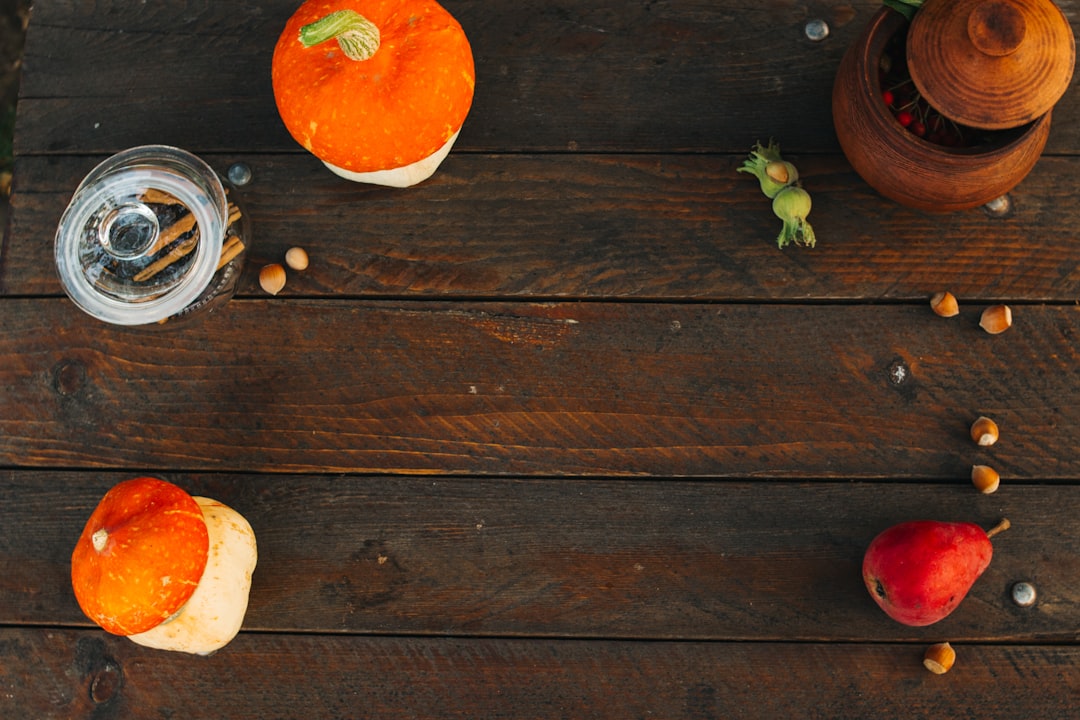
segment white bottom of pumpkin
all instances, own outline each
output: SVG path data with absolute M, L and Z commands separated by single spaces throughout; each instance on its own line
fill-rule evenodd
M 142 633 L 128 636 L 133 642 L 147 647 L 205 655 L 211 654 L 230 642 L 240 630 L 247 607 L 252 575 L 257 559 L 255 536 L 248 522 L 236 511 L 216 501 L 202 497 L 195 497 L 207 523 L 210 545 L 206 569 L 192 596 L 180 610 L 161 624 Z
M 459 134 L 460 130 L 452 135 L 443 146 L 430 155 L 416 162 L 396 168 L 376 171 L 356 172 L 345 169 L 324 161 L 325 165 L 333 172 L 341 177 L 356 182 L 403 188 L 417 184 L 431 177 L 449 153 Z

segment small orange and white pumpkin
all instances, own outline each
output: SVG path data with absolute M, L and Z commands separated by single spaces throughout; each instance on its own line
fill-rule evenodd
M 141 477 L 119 483 L 107 492 L 91 515 L 72 553 L 72 584 L 77 601 L 86 615 L 108 632 L 129 637 L 134 642 L 151 647 L 206 655 L 228 644 L 239 632 L 247 607 L 251 578 L 258 557 L 253 529 L 239 513 L 214 500 L 192 496 L 174 484 L 155 478 Z
M 476 75 L 471 48 L 460 23 L 434 0 L 307 0 L 289 19 L 276 45 L 272 61 L 272 84 L 278 111 L 291 136 L 335 173 L 353 181 L 408 188 L 430 177 L 450 152 L 472 103 Z

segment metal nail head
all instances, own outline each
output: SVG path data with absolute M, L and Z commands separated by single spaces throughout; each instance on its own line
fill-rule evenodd
M 248 184 L 252 179 L 252 172 L 250 168 L 247 164 L 238 162 L 229 167 L 227 173 L 228 180 L 235 186 L 242 186 Z
M 823 19 L 813 19 L 808 21 L 804 29 L 806 37 L 812 41 L 817 42 L 824 40 L 828 37 L 830 30 L 828 25 Z
M 1012 587 L 1011 595 L 1015 604 L 1021 607 L 1029 607 L 1035 603 L 1036 599 L 1036 591 L 1033 585 L 1027 582 L 1017 582 Z
M 992 217 L 1003 217 L 1009 215 L 1012 209 L 1012 201 L 1010 195 L 1006 194 L 988 201 L 983 207 L 985 212 Z

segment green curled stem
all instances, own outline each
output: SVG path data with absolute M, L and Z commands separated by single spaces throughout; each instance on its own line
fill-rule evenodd
M 372 57 L 380 46 L 380 33 L 377 26 L 355 11 L 349 10 L 342 10 L 333 13 L 300 28 L 299 38 L 304 47 L 308 48 L 331 39 L 336 39 L 339 46 L 345 55 L 351 60 L 362 61 Z

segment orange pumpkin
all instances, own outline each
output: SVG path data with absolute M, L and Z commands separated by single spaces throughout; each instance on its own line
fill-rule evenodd
M 155 627 L 178 611 L 194 593 L 206 567 L 209 549 L 209 535 L 203 513 L 195 499 L 179 487 L 159 479 L 141 477 L 121 482 L 108 491 L 90 517 L 75 547 L 72 557 L 72 583 L 76 598 L 84 613 L 108 632 L 120 635 L 133 635 Z
M 356 181 L 406 187 L 429 177 L 453 145 L 472 103 L 475 79 L 472 51 L 460 24 L 434 0 L 307 0 L 288 21 L 275 48 L 272 64 L 273 89 L 280 116 L 292 136 L 336 173 Z

